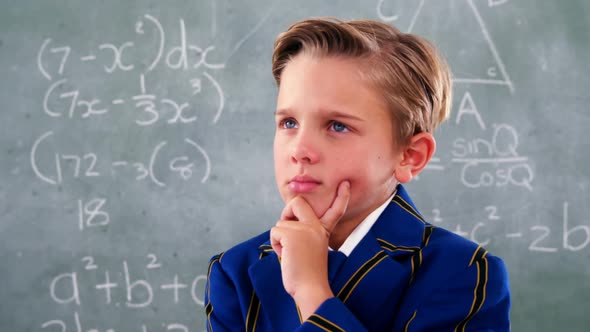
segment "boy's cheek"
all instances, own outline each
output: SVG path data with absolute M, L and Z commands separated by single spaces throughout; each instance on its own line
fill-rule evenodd
M 318 217 L 322 217 L 325 213 L 333 204 L 337 196 L 338 190 L 339 185 L 344 181 L 348 181 L 351 183 L 350 190 L 350 194 L 349 203 L 352 201 L 353 197 L 356 197 L 355 192 L 353 185 L 353 181 L 349 178 L 343 178 L 336 182 L 328 188 L 328 193 L 320 193 L 315 197 L 310 197 L 309 201 L 314 211 Z

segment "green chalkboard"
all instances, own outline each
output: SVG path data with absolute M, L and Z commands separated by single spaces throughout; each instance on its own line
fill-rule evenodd
M 587 331 L 590 327 L 588 304 L 590 300 L 590 144 L 586 134 L 590 125 L 590 4 L 586 1 L 481 0 L 255 1 L 3 1 L 0 22 L 0 331 L 86 332 L 91 331 L 205 331 L 203 294 L 208 258 L 272 226 L 283 206 L 273 179 L 272 150 L 276 88 L 269 68 L 273 38 L 295 20 L 312 16 L 379 19 L 431 39 L 447 57 L 454 75 L 453 116 L 437 133 L 438 149 L 433 162 L 408 188 L 421 211 L 432 223 L 452 230 L 482 244 L 507 262 L 513 298 L 512 326 L 515 331 Z

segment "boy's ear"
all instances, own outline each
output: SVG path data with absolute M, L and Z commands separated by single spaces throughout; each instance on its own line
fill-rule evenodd
M 399 165 L 396 167 L 394 175 L 397 180 L 401 183 L 407 183 L 424 169 L 434 154 L 436 147 L 436 143 L 434 137 L 429 133 L 423 132 L 413 136 L 410 140 L 409 144 L 404 147 L 401 152 L 402 156 Z

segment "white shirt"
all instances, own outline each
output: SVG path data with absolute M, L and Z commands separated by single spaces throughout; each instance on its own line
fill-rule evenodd
M 343 253 L 348 257 L 350 254 L 363 238 L 369 231 L 378 219 L 387 206 L 391 201 L 397 192 L 395 191 L 382 205 L 378 207 L 372 212 L 354 229 L 341 246 L 338 250 Z

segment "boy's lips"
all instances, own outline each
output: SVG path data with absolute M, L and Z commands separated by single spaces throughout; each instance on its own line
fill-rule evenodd
M 307 193 L 312 191 L 322 183 L 320 181 L 310 176 L 304 175 L 299 175 L 294 177 L 288 182 L 288 186 L 289 190 L 295 193 Z

